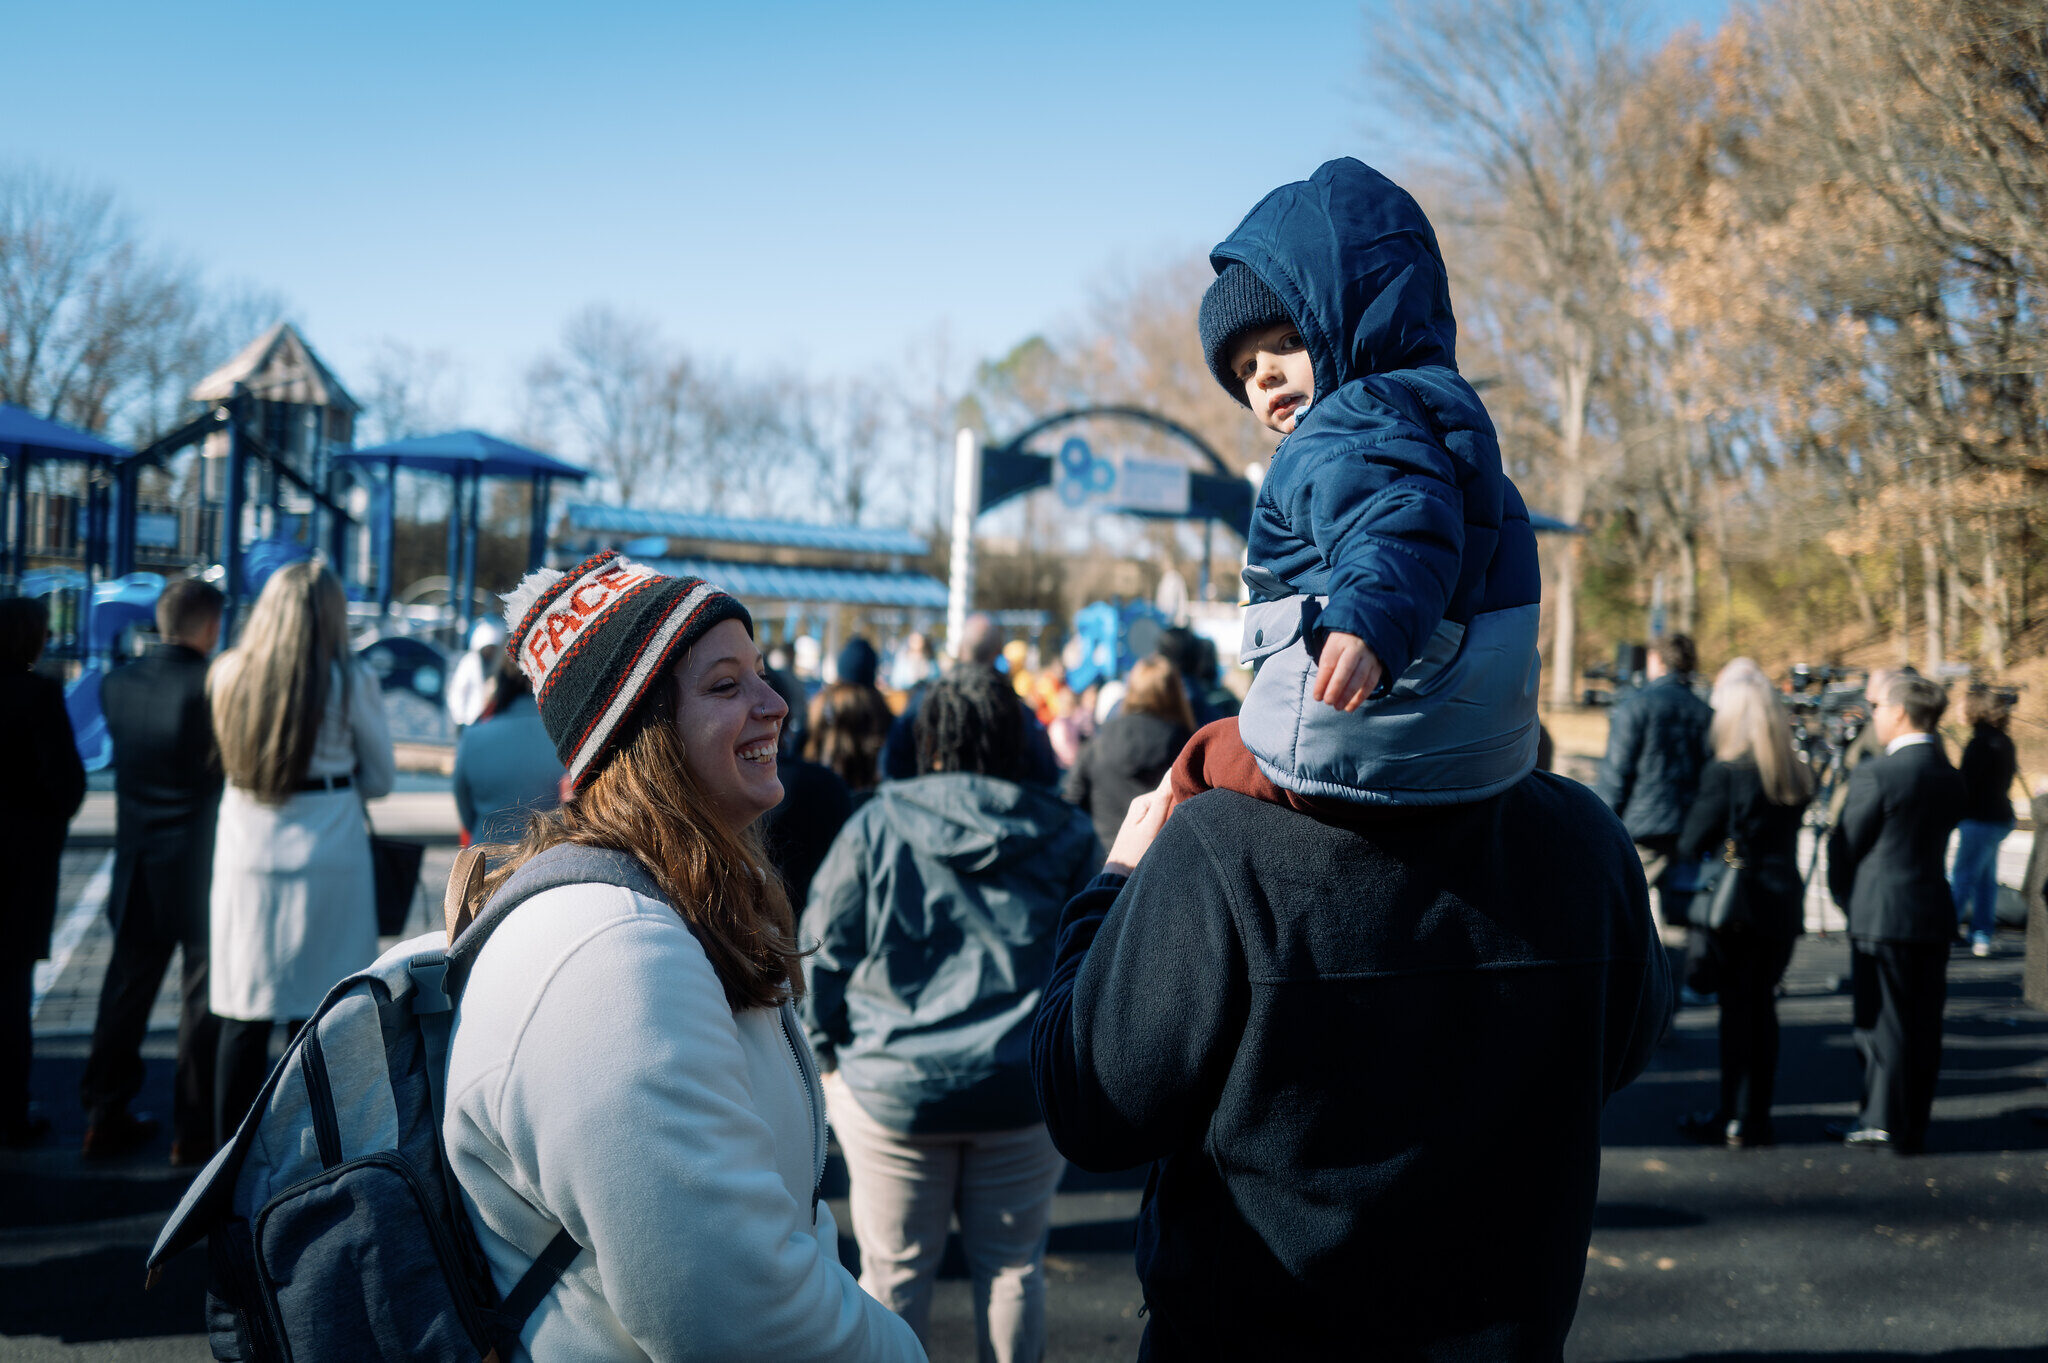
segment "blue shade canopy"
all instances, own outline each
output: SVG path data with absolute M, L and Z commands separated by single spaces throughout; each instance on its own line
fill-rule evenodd
M 110 443 L 66 424 L 40 417 L 17 405 L 0 403 L 0 451 L 23 452 L 38 458 L 124 460 L 132 456 L 132 451 Z
M 749 605 L 765 601 L 780 601 L 944 610 L 947 604 L 947 586 L 926 574 L 888 573 L 690 559 L 649 559 L 646 565 L 666 575 L 703 578 Z
M 469 474 L 490 477 L 522 477 L 539 476 L 580 482 L 589 477 L 589 471 L 526 447 L 474 430 L 461 430 L 432 436 L 414 437 L 370 448 L 356 450 L 337 456 L 338 462 L 388 463 L 422 472 Z
M 780 521 L 739 519 L 712 515 L 577 502 L 565 509 L 568 530 L 590 534 L 681 539 L 799 549 L 921 557 L 928 549 L 925 540 L 904 529 L 832 526 Z

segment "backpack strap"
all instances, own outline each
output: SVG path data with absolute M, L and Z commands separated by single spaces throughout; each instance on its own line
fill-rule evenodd
M 451 944 L 473 920 L 484 885 L 486 867 L 483 851 L 479 846 L 472 845 L 458 852 L 444 893 L 443 914 L 447 939 Z
M 450 1002 L 458 998 L 470 968 L 499 924 L 523 902 L 544 892 L 569 885 L 595 883 L 617 886 L 665 903 L 667 896 L 643 865 L 627 851 L 562 842 L 543 851 L 522 864 L 450 942 L 445 954 L 447 973 L 443 986 Z M 452 875 L 450 895 L 456 893 Z
M 499 1360 L 509 1359 L 527 1320 L 583 1249 L 567 1229 L 558 1231 L 509 1292 L 495 1312 L 499 1340 L 493 1354 Z M 489 1356 L 483 1363 L 492 1363 Z

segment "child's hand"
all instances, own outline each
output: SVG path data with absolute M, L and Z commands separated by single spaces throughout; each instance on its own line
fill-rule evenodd
M 1313 698 L 1348 713 L 1357 710 L 1377 685 L 1383 673 L 1382 664 L 1362 638 L 1348 633 L 1332 631 L 1326 635 L 1322 647 L 1319 666 L 1312 691 Z

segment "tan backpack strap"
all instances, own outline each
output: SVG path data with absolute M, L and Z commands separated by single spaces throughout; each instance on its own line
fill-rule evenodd
M 453 864 L 444 897 L 443 911 L 447 937 L 450 943 L 473 921 L 483 890 L 485 875 L 485 861 L 481 848 L 472 846 L 460 851 Z

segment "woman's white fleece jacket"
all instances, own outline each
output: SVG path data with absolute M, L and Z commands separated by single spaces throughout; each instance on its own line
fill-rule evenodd
M 616 885 L 584 884 L 544 891 L 507 916 L 479 955 L 459 1005 L 451 1043 L 444 1134 L 453 1168 L 500 1293 L 507 1292 L 561 1226 L 585 1248 L 526 1324 L 521 1341 L 529 1357 L 545 1360 L 922 1360 L 925 1354 L 908 1326 L 860 1289 L 838 1260 L 835 1219 L 814 1193 L 824 1158 L 824 1109 L 807 1043 L 790 1007 L 733 1011 L 700 944 L 669 906 Z

